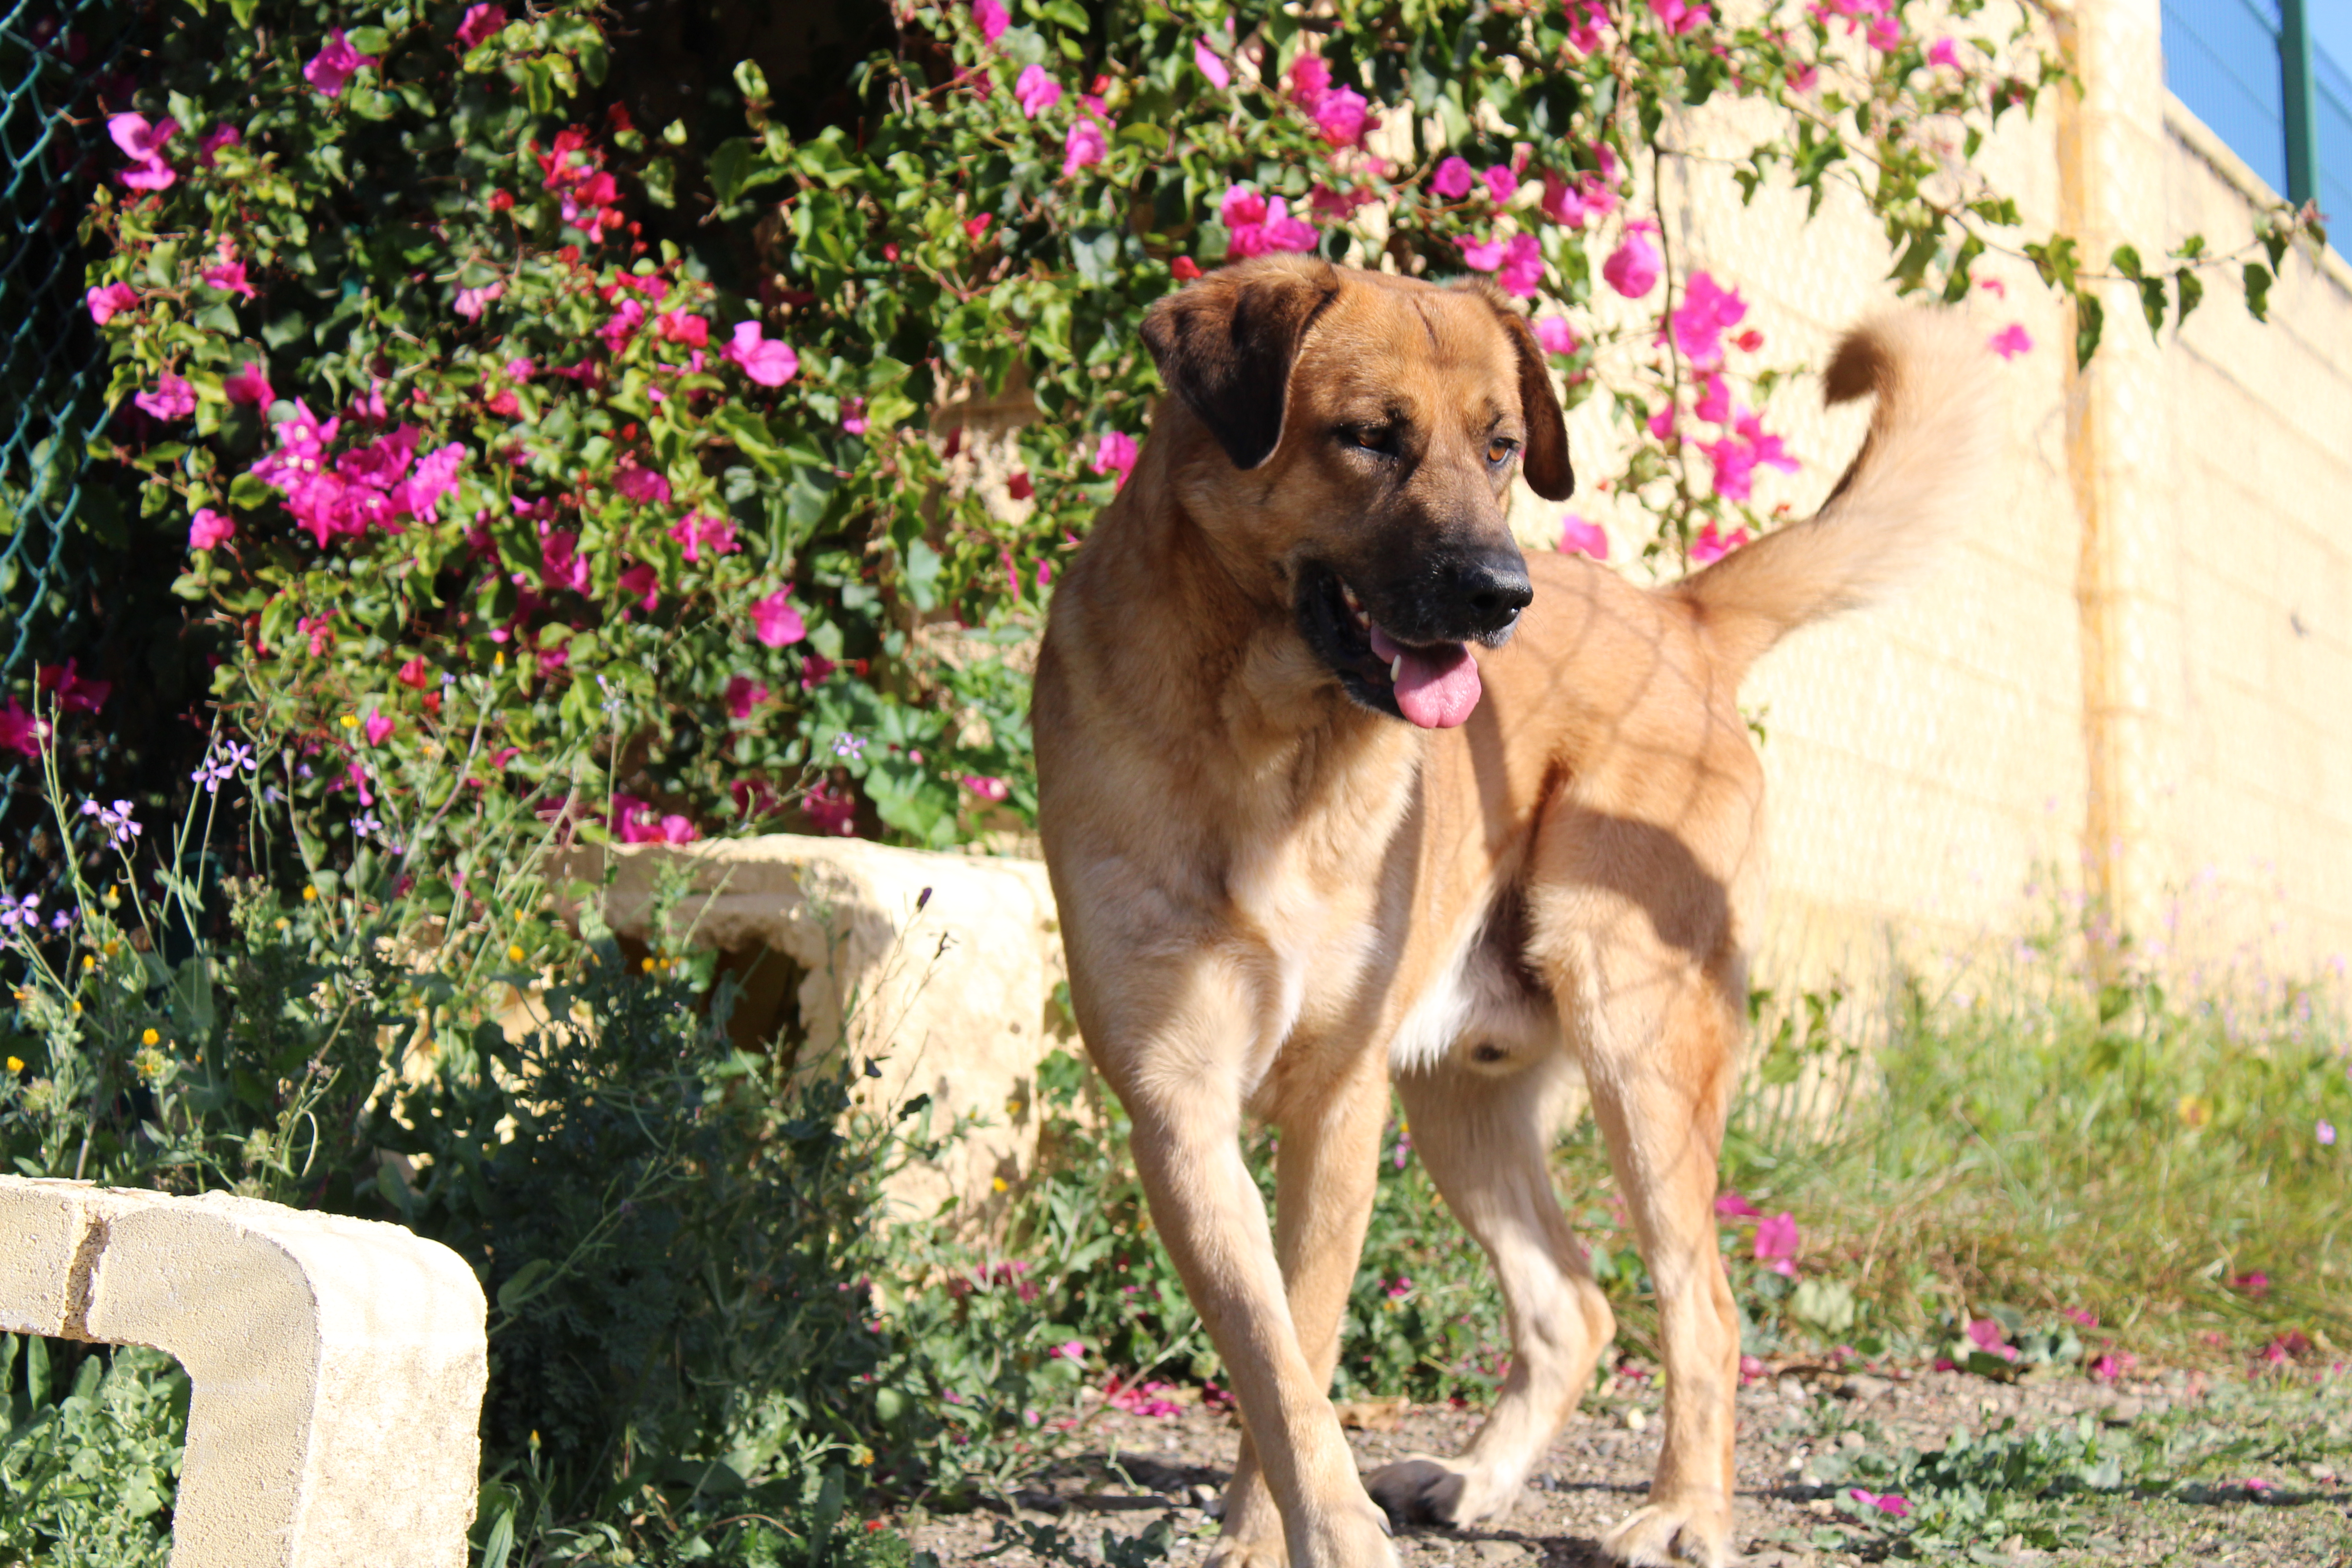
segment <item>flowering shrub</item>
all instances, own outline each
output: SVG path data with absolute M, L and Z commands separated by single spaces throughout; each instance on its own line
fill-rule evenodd
M 856 48 L 751 51 L 724 80 L 626 37 L 585 0 L 521 7 L 197 0 L 162 12 L 147 73 L 114 89 L 114 166 L 89 212 L 89 312 L 114 353 L 113 422 L 97 453 L 137 482 L 145 529 L 188 561 L 178 588 L 231 642 L 215 694 L 338 760 L 318 784 L 361 811 L 373 758 L 457 742 L 437 705 L 445 679 L 479 676 L 511 714 L 511 770 L 551 742 L 614 731 L 615 793 L 578 814 L 584 834 L 679 839 L 768 818 L 937 846 L 1023 820 L 1033 807 L 1020 661 L 1061 561 L 1131 468 L 1157 377 L 1134 328 L 1150 300 L 1223 259 L 1287 250 L 1433 275 L 1477 271 L 1527 301 L 1572 401 L 1603 391 L 1652 434 L 1606 481 L 1657 516 L 1656 550 L 1704 562 L 1754 534 L 1753 476 L 1795 462 L 1752 407 L 1762 344 L 1732 279 L 1678 275 L 1650 204 L 1666 110 L 1727 93 L 1771 106 L 1770 131 L 1740 160 L 1742 184 L 1854 184 L 1885 221 L 1902 285 L 1960 297 L 1989 250 L 2026 254 L 2083 308 L 2084 353 L 2099 331 L 2091 271 L 2063 236 L 2029 239 L 1966 161 L 1997 115 L 2031 105 L 2058 68 L 2031 28 L 1989 37 L 1972 0 L 1926 31 L 1897 0 L 1840 0 L 1734 20 L 1703 0 L 1576 0 L 1567 8 L 1432 0 L 1317 17 L 1181 0 L 1103 12 L 1062 0 L 896 0 L 847 16 Z M 2147 274 L 2151 321 L 2194 306 L 2207 257 L 2192 243 L 2170 275 Z M 998 439 L 963 413 L 1025 387 L 1037 417 Z M 1602 293 L 1633 303 L 1630 328 L 1593 323 Z M 367 714 L 364 745 L 334 727 L 344 711 Z M 2271 226 L 2272 264 L 2300 219 Z M 2012 325 L 1989 349 L 2030 347 Z M 1563 543 L 1595 544 L 1572 516 Z

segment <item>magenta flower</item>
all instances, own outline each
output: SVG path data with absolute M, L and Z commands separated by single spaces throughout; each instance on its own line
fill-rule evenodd
M 1002 803 L 1009 795 L 1009 784 L 1003 778 L 988 775 L 966 774 L 960 780 L 963 786 L 982 799 L 993 803 Z
M 501 30 L 509 19 L 502 5 L 489 3 L 478 3 L 468 6 L 462 17 L 456 34 L 457 43 L 467 51 L 473 49 Z
M 1595 560 L 1606 560 L 1608 555 L 1608 541 L 1604 531 L 1598 525 L 1573 512 L 1563 517 L 1559 547 L 1561 553 L 1584 554 Z M 1724 1212 L 1722 1196 L 1717 1198 L 1717 1206 L 1719 1215 Z M 1728 1194 L 1736 1201 L 1738 1194 Z
M 1531 324 L 1534 336 L 1546 353 L 1552 355 L 1569 355 L 1576 352 L 1580 342 L 1570 324 L 1561 317 L 1546 316 L 1535 320 Z
M 1289 98 L 1295 103 L 1311 111 L 1314 106 L 1329 89 L 1329 68 L 1328 62 L 1316 55 L 1302 55 L 1295 59 L 1290 70 Z
M 213 509 L 206 508 L 196 510 L 192 520 L 188 544 L 192 550 L 210 550 L 219 547 L 234 535 L 235 530 L 232 520 Z
M 363 732 L 370 747 L 380 747 L 391 737 L 395 728 L 394 720 L 373 710 L 367 716 L 363 724 Z
M 1523 298 L 1532 299 L 1537 295 L 1543 275 L 1544 264 L 1539 242 L 1534 235 L 1524 232 L 1512 237 L 1497 273 L 1497 280 L 1507 292 Z
M 248 300 L 256 297 L 256 290 L 247 279 L 246 267 L 241 260 L 223 258 L 200 272 L 200 279 L 205 286 L 236 294 Z
M 654 504 L 667 503 L 673 492 L 667 478 L 656 471 L 640 466 L 634 458 L 625 458 L 616 469 L 614 483 L 615 490 L 625 498 L 640 503 Z
M 2019 1352 L 2008 1343 L 1999 1323 L 1990 1317 L 1969 1321 L 1966 1331 L 1969 1339 L 1977 1350 L 2013 1363 L 2019 1358 Z
M 1440 163 L 1430 180 L 1431 188 L 1438 195 L 1449 200 L 1460 200 L 1467 196 L 1476 178 L 1475 172 L 1466 160 L 1458 156 L 1450 156 Z
M 26 710 L 15 698 L 11 696 L 0 709 L 0 745 L 15 751 L 29 759 L 38 760 L 43 743 L 49 732 L 49 726 Z
M 1231 86 L 1231 71 L 1226 63 L 1214 49 L 1206 36 L 1196 39 L 1193 47 L 1193 59 L 1196 67 L 1213 86 L 1222 90 Z
M 611 352 L 618 353 L 644 323 L 646 314 L 643 302 L 633 297 L 622 300 L 613 315 L 597 331 Z
M 1601 46 L 1601 30 L 1610 25 L 1610 18 L 1601 0 L 1583 0 L 1580 9 L 1580 19 L 1572 21 L 1568 35 L 1570 47 L 1581 55 L 1590 55 L 1598 51 Z M 1573 3 L 1568 7 L 1572 17 L 1578 15 L 1580 7 Z
M 1114 430 L 1104 433 L 1099 439 L 1089 467 L 1096 475 L 1118 474 L 1118 487 L 1123 487 L 1138 460 L 1139 448 L 1133 438 L 1123 432 Z
M 770 689 L 747 675 L 739 674 L 730 678 L 725 689 L 723 700 L 731 717 L 738 721 L 749 720 L 756 707 L 767 701 L 771 695 Z
M 721 357 L 738 365 L 751 381 L 762 385 L 777 388 L 789 383 L 795 375 L 800 365 L 794 351 L 781 341 L 765 339 L 757 321 L 737 323 L 730 342 L 719 352 Z
M 1230 234 L 1229 252 L 1235 258 L 1248 258 L 1281 251 L 1305 252 L 1313 249 L 1318 236 L 1310 223 L 1289 216 L 1285 199 L 1277 197 L 1270 201 L 1245 185 L 1231 185 L 1220 202 L 1220 215 Z
M 985 42 L 994 45 L 1010 26 L 1010 16 L 999 0 L 972 0 L 972 14 Z
M 1896 1518 L 1907 1517 L 1911 1510 L 1911 1506 L 1905 1498 L 1897 1494 L 1874 1494 L 1863 1489 L 1849 1489 L 1848 1495 L 1851 1500 L 1865 1508 L 1872 1508 Z
M 139 297 L 135 289 L 126 282 L 116 282 L 103 286 L 89 288 L 85 297 L 87 306 L 94 324 L 104 325 L 117 314 L 131 310 L 138 306 Z
M 1700 372 L 1718 367 L 1723 361 L 1722 334 L 1747 316 L 1748 306 L 1735 289 L 1726 290 L 1706 270 L 1693 273 L 1684 301 L 1670 313 L 1669 329 L 1675 347 Z
M 1048 1352 L 1048 1359 L 1063 1359 L 1076 1363 L 1084 1361 L 1086 1352 L 1082 1342 L 1073 1340 L 1050 1348 Z
M 2316 1142 L 2323 1146 L 2333 1146 L 2336 1140 L 2336 1130 L 2333 1123 L 2323 1119 L 2317 1121 L 2315 1132 Z
M 453 306 L 455 313 L 468 321 L 478 321 L 489 303 L 502 297 L 505 291 L 502 280 L 494 280 L 489 284 L 475 289 L 462 289 L 457 292 Z M 642 319 L 642 307 L 633 300 L 627 304 L 637 309 Z
M 1647 237 L 1655 227 L 1649 220 L 1639 220 L 1627 224 L 1624 240 L 1602 266 L 1603 279 L 1624 298 L 1643 298 L 1655 287 L 1663 270 L 1659 251 Z
M 1310 111 L 1326 142 L 1335 147 L 1355 146 L 1371 125 L 1369 101 L 1354 89 L 1343 87 L 1328 90 L 1320 97 Z
M 2012 359 L 2018 355 L 2031 351 L 2033 345 L 2032 341 L 2021 324 L 2012 323 L 1989 340 L 1989 348 L 2005 359 Z
M 656 608 L 659 598 L 658 574 L 652 565 L 638 562 L 619 574 L 617 587 L 625 595 L 638 598 L 641 609 L 648 614 Z
M 549 533 L 541 540 L 542 558 L 541 586 L 551 592 L 566 588 L 585 595 L 591 588 L 590 564 L 578 552 L 580 535 L 575 531 L 559 530 Z
M 1013 96 L 1027 119 L 1034 120 L 1042 112 L 1057 105 L 1064 96 L 1064 88 L 1040 65 L 1032 64 L 1024 68 L 1015 81 Z
M 1494 237 L 1483 241 L 1456 241 L 1466 265 L 1480 271 L 1492 272 L 1501 266 L 1507 254 L 1507 244 L 1500 237 Z
M 1645 423 L 1652 435 L 1662 442 L 1669 438 L 1677 427 L 1679 412 L 1675 402 L 1671 398 L 1655 411 Z
M 656 319 L 656 335 L 664 341 L 681 344 L 692 348 L 705 347 L 709 341 L 709 322 L 705 318 L 678 308 L 662 314 Z
M 1718 1193 L 1714 1202 L 1714 1209 L 1718 1218 L 1763 1218 L 1762 1212 L 1735 1190 L 1726 1189 Z M 1570 514 L 1570 521 L 1574 521 L 1574 514 Z
M 361 54 L 348 43 L 341 28 L 331 29 L 326 46 L 304 66 L 302 76 L 320 93 L 331 100 L 339 97 L 350 77 L 361 69 L 379 64 L 376 58 Z
M 1956 41 L 1947 36 L 1938 39 L 1928 48 L 1926 58 L 1930 65 L 1959 69 L 1961 65 L 1958 58 Z
M 109 135 L 126 157 L 131 160 L 131 167 L 117 176 L 127 188 L 143 191 L 160 191 L 170 187 L 176 181 L 176 173 L 163 160 L 162 150 L 178 129 L 176 121 L 168 118 L 155 123 L 134 112 L 112 115 L 108 120 Z
M 1762 1220 L 1758 1224 L 1753 1250 L 1755 1259 L 1784 1276 L 1793 1278 L 1796 1272 L 1793 1260 L 1800 1247 L 1800 1233 L 1792 1214 L 1785 1212 Z M 1715 525 L 1709 523 L 1706 530 L 1711 532 Z M 1696 559 L 1696 545 L 1692 555 Z
M 135 395 L 133 401 L 137 407 L 160 420 L 172 421 L 185 417 L 194 412 L 196 400 L 192 387 L 186 380 L 168 369 L 161 373 L 155 389 Z
M 1694 406 L 1693 413 L 1699 420 L 1728 427 L 1732 423 L 1731 405 L 1727 385 L 1721 374 L 1709 373 L 1701 378 L 1702 395 Z
M 668 536 L 680 545 L 684 559 L 690 563 L 698 563 L 702 550 L 707 547 L 714 556 L 732 553 L 740 549 L 734 521 L 724 514 L 714 519 L 692 510 L 668 529 Z
M 221 148 L 240 145 L 243 139 L 238 127 L 222 122 L 199 140 L 196 161 L 201 167 L 213 167 L 215 163 L 215 155 Z
M 780 590 L 754 603 L 751 612 L 756 637 L 763 646 L 779 649 L 799 641 L 806 635 L 805 624 L 800 612 L 788 602 L 786 590 Z
M 845 790 L 837 790 L 828 784 L 821 783 L 805 794 L 801 802 L 802 811 L 821 835 L 843 837 L 855 836 L 856 799 Z
M 1491 199 L 1497 205 L 1507 203 L 1515 194 L 1519 183 L 1517 174 L 1508 165 L 1496 165 L 1486 170 L 1480 177 L 1486 187 Z
M 1688 34 L 1710 20 L 1708 7 L 1704 0 L 1650 0 L 1650 8 L 1670 33 L 1677 35 Z
M 1104 128 L 1093 119 L 1080 119 L 1072 124 L 1066 135 L 1065 156 L 1062 171 L 1064 177 L 1072 176 L 1078 169 L 1104 161 L 1108 149 Z

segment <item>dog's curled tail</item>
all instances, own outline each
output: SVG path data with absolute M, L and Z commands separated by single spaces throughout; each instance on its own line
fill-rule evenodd
M 1681 583 L 1722 659 L 1743 672 L 1788 632 L 1812 620 L 1874 601 L 1924 564 L 1939 544 L 1977 515 L 1994 454 L 1994 367 L 1982 331 L 1958 311 L 1928 308 L 1893 312 L 1864 322 L 1843 339 L 1825 375 L 1826 401 L 1832 405 L 1874 393 L 1877 400 L 1864 444 L 1819 513 L 1729 553 Z

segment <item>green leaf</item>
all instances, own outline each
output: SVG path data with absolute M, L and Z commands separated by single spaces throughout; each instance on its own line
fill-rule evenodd
M 229 488 L 229 499 L 234 506 L 245 510 L 253 510 L 266 504 L 276 492 L 268 482 L 251 472 L 237 474 Z
M 1073 0 L 1045 0 L 1045 4 L 1035 7 L 1033 12 L 1075 33 L 1085 34 L 1090 30 L 1090 21 L 1085 10 Z
M 2183 267 L 2175 273 L 2177 301 L 2176 327 L 2186 321 L 2187 317 L 2202 301 L 2203 283 L 2191 268 Z
M 2250 262 L 2243 267 L 2243 279 L 2248 310 L 2259 321 L 2267 322 L 2268 293 L 2274 278 L 2272 271 L 2261 264 Z
M 2103 331 L 2104 308 L 2096 294 L 2078 291 L 2074 296 L 2076 310 L 2076 332 L 2075 350 L 2078 369 L 2086 366 L 2097 348 Z
M 363 26 L 350 29 L 346 34 L 346 39 L 352 47 L 361 54 L 379 58 L 385 54 L 391 46 L 391 35 L 382 26 Z
M 2136 247 L 2127 244 L 2117 246 L 2111 255 L 2111 264 L 2125 277 L 2137 282 L 2143 279 L 2142 264 Z
M 497 1297 L 498 1308 L 504 1312 L 513 1313 L 538 1294 L 551 1271 L 551 1266 L 545 1258 L 530 1260 L 499 1288 Z
M 485 1542 L 480 1568 L 504 1568 L 512 1548 L 515 1531 L 513 1508 L 508 1507 L 494 1522 Z
M 733 80 L 748 104 L 756 108 L 764 108 L 772 101 L 769 86 L 761 68 L 756 61 L 747 58 L 738 63 L 732 73 Z

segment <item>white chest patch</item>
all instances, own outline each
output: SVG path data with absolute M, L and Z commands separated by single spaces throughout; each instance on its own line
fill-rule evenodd
M 1413 1005 L 1391 1038 L 1388 1056 L 1392 1072 L 1409 1072 L 1436 1065 L 1474 1025 L 1481 1012 L 1484 988 L 1472 972 L 1483 929 L 1483 917 L 1466 921 L 1442 968 Z

